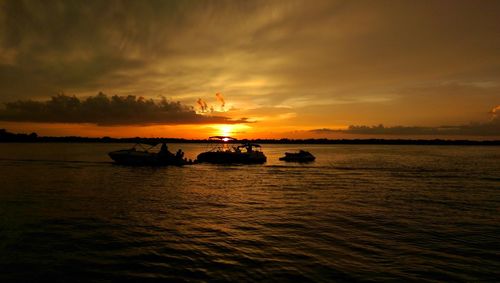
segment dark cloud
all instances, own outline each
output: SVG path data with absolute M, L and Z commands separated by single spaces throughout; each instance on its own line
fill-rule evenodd
M 159 89 L 171 91 L 168 95 L 204 91 L 214 88 L 233 95 L 268 94 L 266 101 L 274 106 L 298 95 L 310 99 L 357 96 L 376 91 L 433 80 L 498 78 L 500 62 L 498 54 L 500 26 L 496 23 L 500 13 L 499 1 L 482 1 L 480 6 L 471 1 L 436 1 L 421 3 L 406 1 L 316 1 L 313 5 L 306 1 L 135 1 L 119 0 L 99 1 L 51 0 L 41 1 L 5 0 L 0 7 L 0 58 L 14 68 L 27 80 L 33 81 L 30 88 L 20 86 L 19 92 L 1 92 L 0 98 L 13 95 L 38 96 L 49 94 L 37 85 L 46 83 L 53 89 L 69 91 L 90 91 L 94 93 L 105 85 L 116 90 L 118 86 L 125 91 L 131 87 L 149 95 L 155 95 Z M 268 79 L 265 85 L 249 86 L 245 82 L 254 78 Z M 0 87 L 13 89 L 17 86 L 6 81 Z M 9 70 L 0 71 L 0 78 Z
M 4 108 L 0 110 L 0 121 L 59 123 L 90 123 L 100 125 L 140 125 L 163 124 L 209 124 L 216 123 L 225 124 L 246 123 L 247 119 L 232 120 L 226 117 L 200 115 L 196 113 L 192 107 L 185 106 L 179 102 L 172 102 L 163 98 L 158 101 L 134 96 L 113 96 L 109 97 L 102 93 L 82 100 L 74 96 L 60 95 L 54 96 L 50 100 L 42 102 L 30 100 L 21 100 L 14 102 L 4 103 Z
M 109 87 L 125 92 L 131 88 L 151 96 L 163 89 L 189 91 L 193 89 L 190 85 L 207 85 L 206 79 L 212 77 L 217 70 L 214 66 L 191 66 L 191 61 L 223 54 L 228 47 L 225 36 L 221 36 L 220 29 L 243 13 L 251 13 L 258 8 L 258 1 L 235 3 L 228 1 L 200 1 L 194 2 L 171 0 L 160 1 L 152 0 L 139 1 L 117 0 L 104 1 L 48 0 L 43 2 L 16 0 L 0 1 L 0 102 L 22 97 L 49 97 L 55 91 L 90 92 Z M 5 79 L 14 75 L 18 78 L 14 81 Z M 20 80 L 29 81 L 29 84 L 19 84 Z M 208 71 L 200 72 L 205 67 Z
M 309 131 L 318 134 L 335 134 L 339 133 L 364 135 L 411 136 L 419 135 L 432 136 L 500 136 L 500 118 L 495 118 L 488 122 L 484 123 L 472 123 L 468 125 L 451 126 L 429 127 L 398 126 L 390 127 L 386 127 L 382 125 L 374 126 L 358 126 L 352 125 L 345 129 L 330 129 L 328 128 L 316 129 Z

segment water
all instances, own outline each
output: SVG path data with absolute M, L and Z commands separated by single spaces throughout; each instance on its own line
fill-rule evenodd
M 121 144 L 0 144 L 0 281 L 156 281 L 320 281 L 410 280 L 429 281 L 497 281 L 500 268 L 500 147 L 344 145 L 263 145 L 269 161 L 264 165 L 236 166 L 198 165 L 166 168 L 126 167 L 112 164 L 105 153 L 128 146 Z M 318 157 L 313 164 L 287 164 L 277 160 L 281 154 L 297 148 L 306 148 Z M 188 158 L 193 158 L 207 146 L 197 144 L 171 144 L 169 149 L 183 148 Z

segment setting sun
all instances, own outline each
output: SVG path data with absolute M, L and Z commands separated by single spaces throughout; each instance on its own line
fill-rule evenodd
M 216 125 L 212 126 L 213 130 L 213 135 L 226 136 L 238 136 L 242 134 L 245 134 L 247 130 L 251 128 L 250 126 L 237 124 L 233 125 L 228 125 L 222 124 L 224 125 Z
M 219 134 L 223 136 L 230 136 L 232 132 L 232 127 L 229 125 L 224 125 L 220 126 L 218 130 L 219 130 Z

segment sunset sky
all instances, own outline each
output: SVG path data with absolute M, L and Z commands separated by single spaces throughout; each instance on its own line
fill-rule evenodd
M 205 138 L 211 135 L 230 135 L 240 138 L 345 138 L 373 137 L 394 138 L 445 138 L 500 139 L 500 68 L 500 1 L 262 1 L 0 1 L 0 127 L 13 132 L 36 132 L 40 135 L 79 135 L 84 136 Z

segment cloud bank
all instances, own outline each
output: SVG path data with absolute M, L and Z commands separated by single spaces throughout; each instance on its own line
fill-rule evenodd
M 4 108 L 0 110 L 0 121 L 29 122 L 54 123 L 89 123 L 99 125 L 142 125 L 165 124 L 225 124 L 246 123 L 246 119 L 233 120 L 226 117 L 202 115 L 196 113 L 192 107 L 184 105 L 179 102 L 169 101 L 163 97 L 158 101 L 134 96 L 110 96 L 100 93 L 94 96 L 83 99 L 62 94 L 53 97 L 47 101 L 20 100 L 13 102 L 4 103 Z
M 495 118 L 489 122 L 483 123 L 472 123 L 467 125 L 451 126 L 428 127 L 406 126 L 402 126 L 386 127 L 382 125 L 374 126 L 364 126 L 352 125 L 345 129 L 332 129 L 326 128 L 316 129 L 309 131 L 318 134 L 333 134 L 340 133 L 366 135 L 409 136 L 421 135 L 430 136 L 500 136 L 500 118 Z

